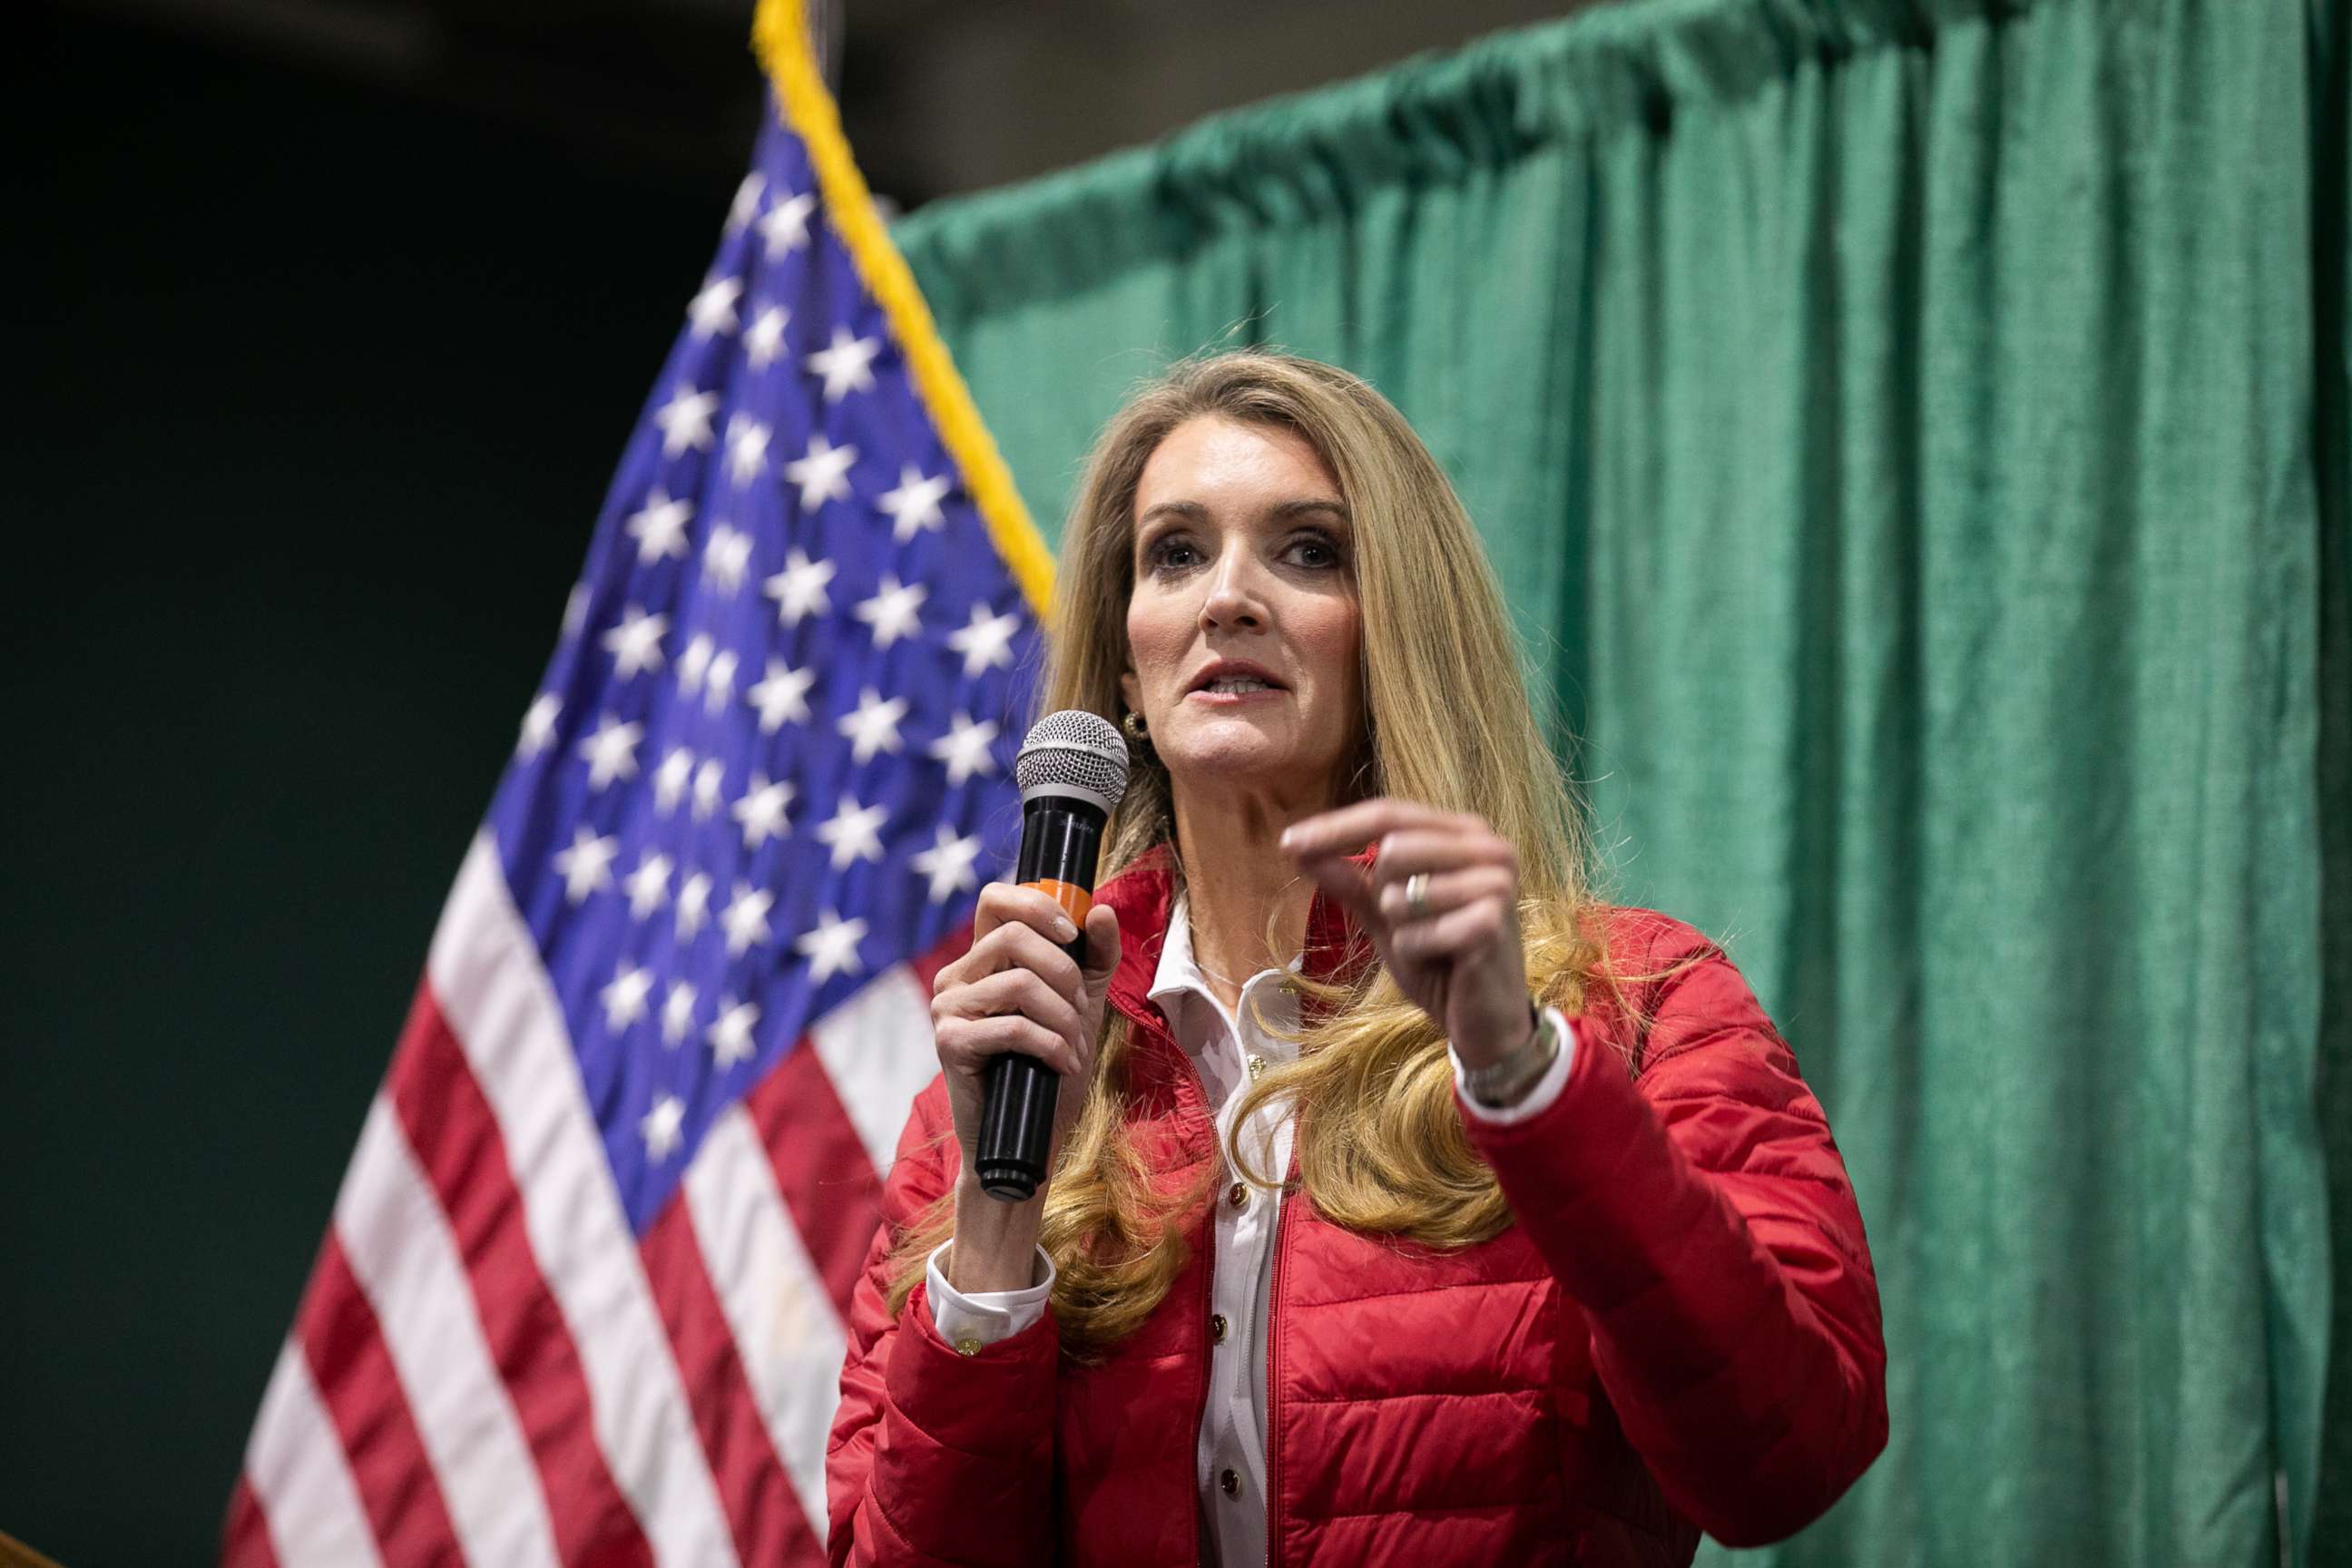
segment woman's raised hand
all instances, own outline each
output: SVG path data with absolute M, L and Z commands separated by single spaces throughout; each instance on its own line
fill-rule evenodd
M 1474 1068 L 1499 1058 L 1528 1039 L 1532 1023 L 1518 917 L 1518 861 L 1516 847 L 1475 815 L 1446 813 L 1415 802 L 1384 797 L 1362 801 L 1292 824 L 1280 841 L 1303 871 L 1348 909 L 1403 993 L 1436 1021 L 1465 1064 Z M 1422 911 L 1409 907 L 1409 879 L 1423 875 Z M 1369 869 L 1349 859 L 1375 840 L 1380 848 Z
M 1084 1104 L 1092 1079 L 1107 989 L 1121 947 L 1116 915 L 1105 906 L 1094 907 L 1086 922 L 1087 963 L 1082 967 L 1060 949 L 1078 930 L 1053 899 L 1034 889 L 1000 881 L 984 887 L 978 900 L 973 944 L 967 952 L 938 972 L 931 1007 L 936 1046 L 951 1104 L 966 1184 L 971 1185 L 985 1066 L 992 1057 L 1010 1051 L 1034 1056 L 1059 1075 L 1055 1136 L 1055 1151 Z

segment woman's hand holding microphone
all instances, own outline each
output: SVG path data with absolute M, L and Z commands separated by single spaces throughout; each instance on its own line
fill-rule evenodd
M 937 973 L 931 1009 L 936 1045 L 950 1099 L 963 1164 L 955 1194 L 955 1241 L 943 1262 L 949 1283 L 965 1292 L 1020 1289 L 1034 1284 L 1034 1257 L 1045 1188 L 1025 1203 L 1009 1204 L 986 1196 L 973 1173 L 983 1095 L 982 1076 L 992 1058 L 1009 1051 L 1034 1056 L 1061 1077 L 1055 1105 L 1055 1149 L 1076 1120 L 1090 1089 L 1107 991 L 1121 949 L 1117 918 L 1108 907 L 1094 906 L 1085 921 L 1087 963 L 1083 968 L 1060 949 L 1077 933 L 1074 922 L 1052 898 L 1033 889 L 1000 882 L 984 887 L 978 900 L 971 949 Z

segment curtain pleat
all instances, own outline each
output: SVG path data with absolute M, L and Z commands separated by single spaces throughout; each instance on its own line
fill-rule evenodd
M 1353 368 L 1396 400 L 1455 479 L 1496 561 L 1557 739 L 1591 799 L 1619 895 L 1728 937 L 1828 1109 L 1864 1205 L 1886 1306 L 1893 1435 L 1885 1458 L 1823 1522 L 1755 1560 L 1796 1564 L 2275 1564 L 2351 1552 L 2352 1504 L 2320 1505 L 2323 1446 L 2339 1494 L 2352 1377 L 2331 1367 L 2330 1127 L 2343 1238 L 2352 1147 L 2347 729 L 2342 5 L 2275 0 L 1655 0 L 1611 7 L 1207 122 L 1159 145 L 910 216 L 898 232 L 961 368 L 1049 537 L 1091 436 L 1134 380 L 1202 348 L 1270 342 Z

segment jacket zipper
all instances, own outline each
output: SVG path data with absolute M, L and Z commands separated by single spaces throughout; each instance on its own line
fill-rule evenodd
M 1267 1347 L 1266 1459 L 1266 1551 L 1264 1568 L 1276 1568 L 1281 1555 L 1276 1501 L 1280 1495 L 1280 1423 L 1278 1419 L 1282 1337 L 1277 1319 L 1286 1259 L 1286 1241 L 1296 1194 L 1289 1190 L 1297 1178 L 1298 1159 L 1295 1122 L 1292 1147 L 1284 1192 L 1278 1195 L 1267 1316 L 1269 1341 Z
M 1206 1086 L 1196 1061 L 1170 1037 L 1160 1026 L 1114 994 L 1107 999 L 1137 1027 L 1160 1038 L 1181 1062 L 1202 1106 L 1206 1107 Z M 1215 1250 L 1212 1245 L 1202 1274 L 1202 1285 L 1192 1319 L 1194 1334 L 1204 1334 L 1209 1308 L 1213 1300 Z M 1205 1568 L 1200 1547 L 1204 1522 L 1198 1482 L 1189 1468 L 1186 1495 L 1190 1502 L 1194 1568 Z M 1208 1353 L 1204 1344 L 1195 1358 L 1195 1426 L 1193 1453 L 1198 1453 L 1199 1424 L 1204 1415 L 1208 1384 Z M 1212 1162 L 1217 1157 L 1212 1118 Z

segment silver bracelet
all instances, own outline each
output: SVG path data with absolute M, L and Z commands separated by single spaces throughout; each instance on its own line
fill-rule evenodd
M 1532 1008 L 1535 1014 L 1533 1029 L 1528 1040 L 1498 1060 L 1487 1066 L 1463 1070 L 1463 1087 L 1468 1097 L 1487 1107 L 1500 1109 L 1518 1101 L 1543 1075 L 1559 1055 L 1560 1041 L 1549 1010 Z

